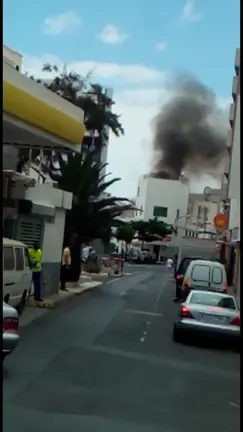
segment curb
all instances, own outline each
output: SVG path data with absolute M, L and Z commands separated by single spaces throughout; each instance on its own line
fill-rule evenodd
M 67 288 L 67 291 L 60 291 L 56 294 L 48 298 L 44 298 L 42 302 L 38 302 L 34 300 L 33 296 L 29 297 L 26 303 L 29 307 L 41 308 L 50 309 L 54 309 L 58 307 L 63 303 L 68 301 L 69 300 L 74 297 L 82 294 L 87 291 L 97 287 L 102 284 L 102 282 L 94 281 L 92 282 L 86 282 L 76 288 Z
M 33 297 L 34 296 L 29 297 L 26 303 L 28 307 L 29 306 L 32 307 L 49 309 L 53 309 L 57 307 L 61 304 L 73 297 L 74 297 L 75 293 L 68 291 L 59 291 L 58 293 L 48 298 L 44 298 L 42 302 L 35 301 Z

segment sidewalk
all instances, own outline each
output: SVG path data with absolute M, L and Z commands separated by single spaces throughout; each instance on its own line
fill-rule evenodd
M 78 287 L 68 288 L 67 287 L 67 291 L 61 291 L 60 289 L 58 293 L 57 293 L 44 298 L 42 302 L 36 302 L 32 295 L 27 301 L 27 306 L 32 307 L 44 309 L 52 309 L 56 308 L 63 303 L 67 301 L 75 296 L 80 295 L 86 291 L 94 288 L 102 284 L 102 282 L 98 281 L 88 281 L 86 282 L 82 282 Z

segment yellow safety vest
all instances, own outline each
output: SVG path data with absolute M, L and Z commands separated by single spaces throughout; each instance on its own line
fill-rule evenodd
M 41 270 L 42 251 L 41 249 L 35 250 L 34 248 L 30 248 L 29 251 L 29 255 L 31 266 L 32 273 L 33 272 L 40 272 Z

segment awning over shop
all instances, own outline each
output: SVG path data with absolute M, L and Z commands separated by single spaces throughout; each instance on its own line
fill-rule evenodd
M 26 124 L 53 135 L 70 144 L 80 146 L 82 142 L 85 130 L 83 122 L 83 111 L 77 107 L 47 89 L 42 85 L 35 82 L 8 65 L 3 64 L 3 112 L 10 118 L 17 119 Z

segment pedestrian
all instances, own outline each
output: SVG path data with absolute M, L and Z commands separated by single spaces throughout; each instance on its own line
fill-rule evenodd
M 166 263 L 166 267 L 169 269 L 171 269 L 173 266 L 173 260 L 170 258 L 168 258 Z
M 35 242 L 33 246 L 29 250 L 29 254 L 30 262 L 32 273 L 32 279 L 34 286 L 34 299 L 39 302 L 44 300 L 41 297 L 41 274 L 42 254 L 42 250 L 38 242 Z
M 71 254 L 70 247 L 68 246 L 66 246 L 63 250 L 62 254 L 61 269 L 60 279 L 61 285 L 60 289 L 63 291 L 67 291 L 66 287 L 66 283 L 68 280 L 68 271 L 71 265 Z

